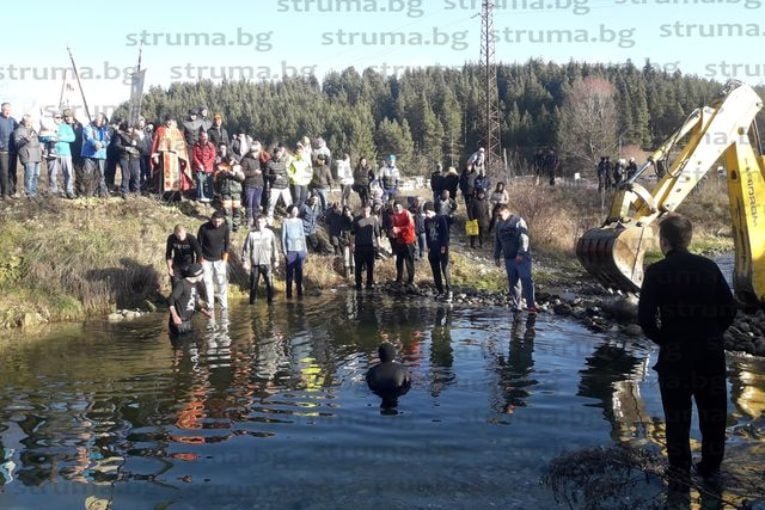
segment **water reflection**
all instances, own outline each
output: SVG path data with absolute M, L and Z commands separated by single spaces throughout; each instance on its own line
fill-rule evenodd
M 226 487 L 230 480 L 244 486 L 277 487 L 285 471 L 304 481 L 319 480 L 325 485 L 280 490 L 272 506 L 307 506 L 295 493 L 351 497 L 360 483 L 368 495 L 378 491 L 357 476 L 372 466 L 375 472 L 397 473 L 403 462 L 413 466 L 399 482 L 415 478 L 427 488 L 428 497 L 443 507 L 461 505 L 442 498 L 453 472 L 471 473 L 489 465 L 507 474 L 508 461 L 497 444 L 511 444 L 527 464 L 510 475 L 515 483 L 528 484 L 551 456 L 550 443 L 570 447 L 583 439 L 592 442 L 664 443 L 658 389 L 646 383 L 651 352 L 646 348 L 592 335 L 579 327 L 547 316 L 506 316 L 503 311 L 461 309 L 439 304 L 395 303 L 375 293 L 348 293 L 274 306 L 243 307 L 210 322 L 196 318 L 197 334 L 172 345 L 168 339 L 165 316 L 118 326 L 91 325 L 70 338 L 51 339 L 44 347 L 15 345 L 0 355 L 0 486 L 44 486 L 62 481 L 89 486 L 123 487 L 126 482 L 150 484 L 157 495 L 150 508 L 169 500 L 168 491 L 190 502 L 205 495 L 205 478 Z M 379 417 L 378 399 L 367 390 L 364 377 L 380 341 L 391 341 L 414 376 L 412 389 L 400 403 L 402 414 L 394 419 Z M 762 440 L 762 413 L 765 408 L 765 367 L 750 359 L 731 362 L 732 423 L 741 429 L 740 442 Z M 507 482 L 506 476 L 467 476 L 468 507 L 478 507 Z M 583 412 L 592 430 L 558 427 L 537 431 L 522 419 L 543 428 L 571 409 Z M 20 508 L 52 507 L 51 502 L 31 497 Z M 388 457 L 380 458 L 380 440 L 391 449 Z M 412 488 L 407 504 L 417 500 L 422 489 Z M 524 504 L 507 499 L 502 507 L 520 507 Z M 200 491 L 190 497 L 184 487 Z M 332 509 L 332 502 L 315 506 Z
M 598 400 L 593 405 L 602 409 L 604 418 L 611 424 L 611 438 L 617 442 L 628 442 L 640 433 L 646 433 L 643 426 L 653 422 L 646 410 L 640 391 L 640 384 L 644 381 L 648 367 L 648 359 L 645 355 L 639 356 L 636 352 L 627 350 L 624 344 L 611 341 L 605 341 L 597 346 L 591 355 L 586 358 L 586 367 L 580 371 L 581 378 L 578 390 L 578 395 Z
M 527 407 L 527 400 L 530 396 L 531 388 L 538 383 L 533 376 L 534 370 L 534 341 L 536 333 L 535 329 L 537 317 L 533 315 L 529 315 L 524 322 L 521 313 L 515 313 L 512 318 L 508 355 L 501 354 L 497 356 L 496 364 L 499 377 L 500 390 L 502 395 L 501 406 L 497 411 L 506 414 L 512 414 L 517 407 Z
M 434 325 L 431 335 L 430 358 L 430 393 L 433 397 L 437 397 L 446 387 L 455 382 L 455 374 L 453 368 L 454 358 L 451 333 L 452 325 L 452 308 L 444 306 L 439 306 L 436 310 L 435 314 Z

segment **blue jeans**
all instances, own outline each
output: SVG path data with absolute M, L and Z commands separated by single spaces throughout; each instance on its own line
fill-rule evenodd
M 528 256 L 523 258 L 519 263 L 515 258 L 506 258 L 505 263 L 510 291 L 512 295 L 513 310 L 520 310 L 521 293 L 525 299 L 527 308 L 535 307 L 534 291 L 533 282 L 531 274 L 531 260 Z
M 29 162 L 24 164 L 24 183 L 26 196 L 35 197 L 37 194 L 37 185 L 40 172 L 40 162 Z
M 245 187 L 245 197 L 246 219 L 249 225 L 251 220 L 254 222 L 255 217 L 262 213 L 261 201 L 263 192 L 263 186 L 259 186 L 257 187 Z
M 106 184 L 105 175 L 105 170 L 106 162 L 104 159 L 90 158 L 85 158 L 83 169 L 84 173 L 90 179 L 96 183 L 98 197 L 109 197 L 109 192 Z M 92 190 L 89 185 L 87 196 L 92 196 Z
M 320 209 L 323 214 L 328 209 L 329 205 L 329 198 L 330 190 L 327 188 L 316 188 L 316 192 L 318 193 L 320 204 Z
M 196 172 L 197 190 L 197 200 L 207 199 L 208 200 L 212 200 L 212 174 L 198 171 Z
M 303 295 L 303 289 L 302 285 L 303 279 L 303 268 L 307 255 L 307 251 L 288 251 L 286 255 L 287 260 L 286 283 L 286 294 L 288 298 L 292 296 L 292 283 L 294 279 L 296 285 L 298 298 Z

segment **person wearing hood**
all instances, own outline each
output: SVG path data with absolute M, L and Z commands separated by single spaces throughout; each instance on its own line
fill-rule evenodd
M 366 375 L 366 379 L 369 389 L 382 399 L 381 407 L 382 411 L 394 411 L 398 404 L 398 398 L 406 394 L 411 386 L 411 376 L 406 366 L 395 361 L 396 353 L 395 347 L 391 344 L 386 342 L 381 344 L 378 348 L 379 363 L 369 369 Z
M 98 113 L 95 118 L 88 126 L 84 127 L 82 135 L 83 139 L 81 155 L 84 159 L 84 175 L 92 182 L 96 182 L 98 197 L 108 197 L 109 194 L 105 178 L 106 156 L 106 149 L 111 140 L 111 134 L 108 124 L 108 120 L 103 113 Z M 85 196 L 92 196 L 94 191 L 90 185 Z

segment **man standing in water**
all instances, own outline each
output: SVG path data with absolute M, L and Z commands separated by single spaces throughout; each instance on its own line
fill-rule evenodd
M 206 289 L 206 299 L 208 307 L 212 312 L 214 306 L 214 296 L 215 286 L 217 286 L 217 294 L 222 312 L 227 309 L 228 282 L 227 263 L 230 244 L 230 231 L 222 212 L 216 211 L 212 216 L 211 220 L 200 226 L 197 237 L 202 253 L 202 266 L 204 270 L 204 281 Z
M 736 314 L 736 307 L 730 290 L 720 270 L 714 262 L 703 257 L 689 253 L 688 249 L 692 236 L 692 225 L 687 218 L 673 213 L 660 223 L 660 248 L 666 258 L 648 267 L 640 295 L 638 320 L 646 335 L 661 347 L 656 367 L 665 416 L 668 458 L 670 470 L 680 488 L 689 475 L 692 459 L 689 439 L 692 411 L 692 396 L 696 401 L 702 435 L 702 459 L 696 466 L 697 473 L 706 479 L 718 473 L 724 453 L 726 418 L 726 372 L 723 333 L 732 323 Z
M 522 217 L 511 214 L 507 205 L 501 205 L 498 212 L 500 220 L 496 228 L 494 256 L 498 268 L 503 257 L 505 262 L 510 292 L 512 293 L 513 311 L 519 313 L 521 305 L 520 301 L 522 293 L 526 303 L 527 309 L 530 314 L 537 314 L 538 310 L 535 304 L 530 247 L 529 242 L 528 229 L 525 221 Z M 517 286 L 520 280 L 521 286 Z
M 398 402 L 398 398 L 409 391 L 411 384 L 411 376 L 406 366 L 395 361 L 396 351 L 393 345 L 387 342 L 381 344 L 378 348 L 378 354 L 380 363 L 370 368 L 365 376 L 368 386 L 374 393 L 382 398 L 381 409 L 385 412 L 395 412 Z
M 191 320 L 196 311 L 198 305 L 200 292 L 199 287 L 202 281 L 204 271 L 201 265 L 196 263 L 188 266 L 184 272 L 184 277 L 180 279 L 174 284 L 172 293 L 168 301 L 170 314 L 169 329 L 172 338 L 176 338 L 180 335 L 192 332 L 192 327 Z M 206 307 L 201 309 L 203 314 L 210 318 L 213 316 Z

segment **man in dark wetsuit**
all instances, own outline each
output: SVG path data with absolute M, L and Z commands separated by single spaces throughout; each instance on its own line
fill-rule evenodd
M 192 264 L 201 262 L 202 255 L 201 248 L 195 236 L 187 233 L 186 228 L 179 224 L 174 227 L 174 232 L 167 237 L 165 259 L 173 288 L 176 283 L 184 277 L 183 273 L 186 268 Z
M 196 263 L 188 266 L 184 272 L 184 277 L 176 282 L 168 302 L 170 314 L 169 324 L 169 328 L 171 339 L 176 339 L 178 336 L 189 333 L 193 330 L 191 320 L 196 311 L 200 297 L 204 290 L 199 288 L 203 286 L 202 281 L 204 272 L 201 264 Z M 201 308 L 203 314 L 210 318 L 212 317 L 207 308 Z
M 692 396 L 696 401 L 702 434 L 702 457 L 695 469 L 705 479 L 718 473 L 724 454 L 726 419 L 726 369 L 722 334 L 733 322 L 736 312 L 736 306 L 730 290 L 720 270 L 713 261 L 687 252 L 692 236 L 692 226 L 689 220 L 679 215 L 671 215 L 662 221 L 660 227 L 660 247 L 666 258 L 647 267 L 639 303 L 639 322 L 647 337 L 660 346 L 658 362 L 656 366 L 665 417 L 668 456 L 670 471 L 676 479 L 688 479 L 692 460 L 689 439 L 692 411 Z
M 366 380 L 369 387 L 374 393 L 382 398 L 381 409 L 392 409 L 396 407 L 398 397 L 404 395 L 409 391 L 411 384 L 411 377 L 407 367 L 400 363 L 394 361 L 396 352 L 394 346 L 389 343 L 383 343 L 378 347 L 378 352 L 380 363 L 369 369 L 366 376 Z

